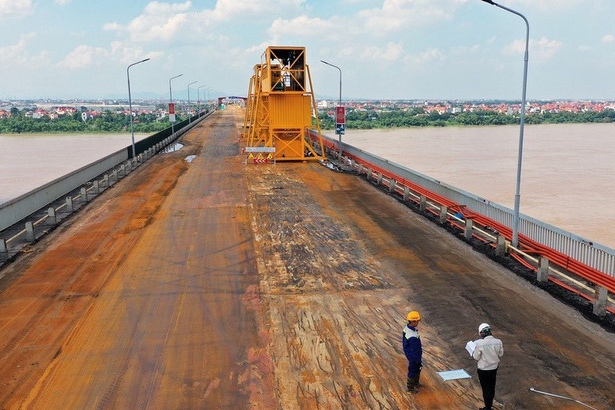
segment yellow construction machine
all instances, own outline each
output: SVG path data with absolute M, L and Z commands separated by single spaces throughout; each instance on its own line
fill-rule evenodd
M 254 66 L 254 73 L 250 80 L 243 131 L 245 142 L 245 150 L 248 156 L 266 158 L 277 161 L 317 160 L 324 159 L 324 149 L 311 78 L 304 47 L 271 46 L 262 54 L 261 63 Z

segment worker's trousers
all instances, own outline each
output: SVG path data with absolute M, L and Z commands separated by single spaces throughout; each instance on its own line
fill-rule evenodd
M 495 395 L 496 378 L 497 372 L 497 368 L 492 370 L 485 370 L 477 369 L 478 377 L 481 385 L 485 409 L 489 410 L 492 409 L 493 402 Z

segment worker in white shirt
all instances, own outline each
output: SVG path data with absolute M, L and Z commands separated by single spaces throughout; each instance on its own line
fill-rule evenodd
M 495 395 L 496 377 L 500 359 L 504 353 L 502 340 L 493 337 L 490 325 L 486 323 L 481 323 L 478 329 L 481 339 L 475 341 L 476 346 L 472 354 L 473 358 L 477 361 L 477 371 L 482 390 L 483 398 L 485 407 L 478 410 L 491 410 Z

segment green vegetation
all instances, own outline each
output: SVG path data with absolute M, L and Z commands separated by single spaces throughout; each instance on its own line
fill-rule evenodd
M 346 129 L 369 129 L 418 127 L 469 126 L 496 125 L 519 124 L 520 120 L 519 114 L 513 115 L 502 114 L 494 111 L 479 111 L 456 113 L 445 113 L 441 114 L 436 111 L 426 112 L 420 108 L 414 108 L 403 111 L 397 110 L 380 112 L 376 111 L 358 111 L 348 110 L 346 118 Z M 525 123 L 530 124 L 584 123 L 610 123 L 615 122 L 615 110 L 605 110 L 601 112 L 588 111 L 579 113 L 571 112 L 547 112 L 539 114 L 532 113 L 526 114 Z M 331 129 L 335 127 L 334 118 L 328 116 L 326 112 L 322 112 L 318 114 L 322 129 Z
M 347 108 L 346 129 L 368 129 L 426 127 L 499 125 L 519 124 L 519 114 L 510 115 L 491 110 L 478 110 L 455 113 L 445 112 L 441 114 L 436 110 L 428 111 L 422 107 L 401 108 L 392 106 L 382 109 L 375 109 L 371 106 L 366 109 Z M 36 119 L 32 110 L 11 108 L 9 118 L 0 118 L 0 134 L 31 133 L 113 133 L 130 132 L 130 121 L 124 110 L 106 110 L 93 116 L 88 115 L 86 122 L 82 118 L 83 108 L 71 114 L 60 115 L 52 119 L 47 114 Z M 587 123 L 615 123 L 615 109 L 606 109 L 602 111 L 573 112 L 569 111 L 533 113 L 526 114 L 526 124 Z M 155 112 L 136 114 L 134 120 L 134 131 L 138 133 L 155 133 L 171 126 L 164 105 L 157 105 Z M 321 129 L 335 129 L 335 119 L 322 110 L 319 114 Z M 178 114 L 177 122 L 182 120 Z
M 89 118 L 85 121 L 82 120 L 82 112 L 66 115 L 62 115 L 52 119 L 47 115 L 40 118 L 34 118 L 22 111 L 11 109 L 11 117 L 0 119 L 0 134 L 31 133 L 115 133 L 130 132 L 130 118 L 122 112 L 107 110 L 95 117 Z M 162 121 L 154 113 L 135 115 L 133 123 L 135 133 L 155 133 L 171 126 L 167 116 Z M 178 116 L 177 121 L 182 121 Z

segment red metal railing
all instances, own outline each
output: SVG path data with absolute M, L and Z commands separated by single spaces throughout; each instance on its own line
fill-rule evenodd
M 453 212 L 460 212 L 465 219 L 470 219 L 479 226 L 492 228 L 509 241 L 512 237 L 512 229 L 490 218 L 473 211 L 464 206 L 433 192 L 390 171 L 377 166 L 361 158 L 345 152 L 344 155 L 355 168 L 363 166 L 366 171 L 371 169 L 371 178 L 382 179 L 382 183 L 391 187 L 395 181 L 393 189 L 400 195 L 406 188 L 418 197 L 423 196 L 438 207 L 445 206 Z M 511 248 L 510 256 L 533 271 L 537 271 L 538 267 L 529 262 L 523 254 L 547 258 L 549 263 L 556 266 L 569 273 L 590 283 L 605 288 L 610 294 L 615 294 L 615 277 L 585 264 L 561 252 L 544 245 L 523 235 L 519 235 L 519 243 L 517 249 Z M 594 302 L 594 297 L 549 274 L 548 280 L 553 283 L 587 300 Z M 337 151 L 337 144 L 330 140 L 324 139 L 325 150 Z M 463 227 L 451 218 L 447 216 L 447 222 Z M 606 310 L 615 314 L 615 308 L 607 306 Z M 477 235 L 473 236 L 486 241 L 484 237 Z M 428 210 L 436 215 L 436 210 Z

